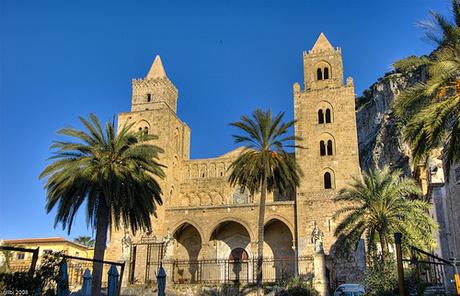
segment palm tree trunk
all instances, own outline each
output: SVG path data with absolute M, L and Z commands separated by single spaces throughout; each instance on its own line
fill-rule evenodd
M 385 235 L 384 231 L 382 230 L 383 231 L 379 231 L 379 236 L 381 248 L 382 254 L 382 263 L 385 265 L 388 252 L 388 246 Z
M 258 294 L 263 293 L 262 288 L 262 281 L 263 277 L 262 272 L 263 258 L 264 236 L 264 224 L 265 208 L 267 189 L 267 178 L 265 177 L 262 184 L 261 193 L 259 204 L 258 230 L 257 256 L 257 280 Z
M 96 220 L 96 238 L 93 259 L 100 260 L 104 260 L 104 256 L 107 239 L 108 226 L 109 216 L 109 212 L 105 202 L 101 202 L 98 207 Z M 103 262 L 93 262 L 92 286 L 91 293 L 92 296 L 101 296 L 101 290 L 103 267 Z

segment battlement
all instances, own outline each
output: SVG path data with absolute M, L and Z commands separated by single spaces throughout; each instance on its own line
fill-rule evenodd
M 303 51 L 303 55 L 305 56 L 310 55 L 314 55 L 316 54 L 321 55 L 328 52 L 332 52 L 331 51 L 330 49 L 322 50 L 315 50 L 311 49 L 309 50 Z M 334 53 L 341 54 L 342 52 L 342 51 L 341 47 L 336 47 L 332 49 L 333 54 Z

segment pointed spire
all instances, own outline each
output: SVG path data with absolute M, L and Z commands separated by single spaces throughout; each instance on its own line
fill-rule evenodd
M 321 32 L 319 36 L 312 49 L 312 51 L 320 51 L 333 50 L 334 48 L 324 34 Z
M 155 59 L 146 77 L 146 79 L 150 79 L 165 78 L 167 77 L 162 63 L 161 59 L 159 55 L 156 55 Z

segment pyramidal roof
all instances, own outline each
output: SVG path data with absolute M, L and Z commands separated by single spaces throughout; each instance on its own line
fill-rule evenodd
M 312 51 L 320 51 L 333 50 L 334 48 L 324 34 L 321 32 L 312 49 Z
M 150 69 L 147 74 L 146 79 L 150 79 L 165 78 L 167 77 L 162 63 L 161 59 L 159 55 L 156 55 L 156 56 L 152 65 Z

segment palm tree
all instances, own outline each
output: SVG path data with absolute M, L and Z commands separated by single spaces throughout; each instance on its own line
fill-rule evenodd
M 416 57 L 412 56 L 394 63 L 394 67 L 405 73 L 420 69 L 426 69 L 428 76 L 426 81 L 419 82 L 402 92 L 395 101 L 394 107 L 402 125 L 404 138 L 410 145 L 415 163 L 426 160 L 432 151 L 442 147 L 447 179 L 453 163 L 460 161 L 460 0 L 452 0 L 453 22 L 448 20 L 438 13 L 432 12 L 433 19 L 427 28 L 426 35 L 437 43 L 438 47 L 430 56 Z
M 74 242 L 75 242 L 88 247 L 94 247 L 94 239 L 93 239 L 89 236 L 79 236 L 75 238 L 74 237 Z
M 435 245 L 433 233 L 436 228 L 436 224 L 428 212 L 430 205 L 424 201 L 410 198 L 414 195 L 420 193 L 420 189 L 413 179 L 402 177 L 402 171 L 398 170 L 391 172 L 387 165 L 383 170 L 376 169 L 364 174 L 362 180 L 355 178 L 351 186 L 341 189 L 334 199 L 335 202 L 346 202 L 345 206 L 336 212 L 334 219 L 345 215 L 335 231 L 337 239 L 337 248 L 348 252 L 356 249 L 361 238 L 365 237 L 368 253 L 371 257 L 375 257 L 377 244 L 380 245 L 383 260 L 387 259 L 388 249 L 388 244 L 393 242 L 393 234 L 400 231 L 406 240 L 405 249 L 410 245 L 423 249 L 433 249 Z
M 157 137 L 130 131 L 133 124 L 124 124 L 116 134 L 115 123 L 113 119 L 105 124 L 105 131 L 96 116 L 91 113 L 90 120 L 79 118 L 85 127 L 86 131 L 69 128 L 62 129 L 56 132 L 60 135 L 74 138 L 68 141 L 55 141 L 51 148 L 56 150 L 50 158 L 53 162 L 40 174 L 39 179 L 48 178 L 45 187 L 47 191 L 47 198 L 46 209 L 48 214 L 53 208 L 57 208 L 55 224 L 62 223 L 63 229 L 67 228 L 70 233 L 75 216 L 81 205 L 85 203 L 87 219 L 87 223 L 96 229 L 96 238 L 94 254 L 94 259 L 103 260 L 109 228 L 130 227 L 133 232 L 140 230 L 150 231 L 152 227 L 150 217 L 155 213 L 157 205 L 162 203 L 161 196 L 162 192 L 158 183 L 154 177 L 164 178 L 163 166 L 157 162 L 159 154 L 163 151 L 158 147 L 146 142 Z M 103 263 L 93 262 L 93 271 L 92 295 L 100 295 Z
M 271 110 L 265 111 L 257 109 L 252 114 L 252 118 L 243 115 L 240 120 L 229 125 L 239 128 L 243 133 L 242 135 L 233 135 L 235 143 L 243 143 L 247 145 L 236 160 L 231 164 L 230 168 L 232 171 L 229 177 L 230 186 L 240 186 L 242 191 L 248 189 L 251 193 L 260 192 L 258 224 L 257 283 L 260 291 L 262 284 L 263 245 L 264 239 L 264 224 L 265 204 L 267 192 L 273 192 L 276 188 L 281 194 L 291 192 L 298 186 L 301 173 L 300 169 L 296 163 L 293 154 L 287 152 L 284 148 L 292 148 L 297 147 L 294 142 L 300 138 L 288 134 L 290 128 L 294 125 L 295 121 L 290 121 L 286 123 L 282 122 L 284 113 L 280 113 L 273 117 Z

